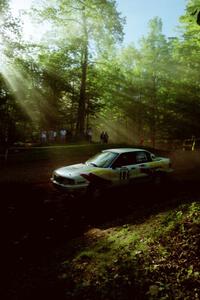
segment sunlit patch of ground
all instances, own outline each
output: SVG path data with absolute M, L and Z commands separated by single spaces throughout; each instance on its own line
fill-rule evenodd
M 90 299 L 166 299 L 166 297 L 172 299 L 198 299 L 200 295 L 199 280 L 199 266 L 198 246 L 200 223 L 200 208 L 199 203 L 193 203 L 190 205 L 185 205 L 161 214 L 153 215 L 148 219 L 138 225 L 134 225 L 135 222 L 107 230 L 92 229 L 87 232 L 81 240 L 77 240 L 77 244 L 72 245 L 75 251 L 63 261 L 61 268 L 60 279 L 65 287 L 66 299 L 82 299 L 82 297 Z M 77 245 L 81 245 L 80 249 Z

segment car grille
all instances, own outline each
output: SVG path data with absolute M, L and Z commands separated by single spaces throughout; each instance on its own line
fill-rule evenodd
M 75 182 L 73 179 L 64 177 L 56 174 L 55 175 L 54 173 L 53 178 L 57 183 L 69 185 L 73 185 Z

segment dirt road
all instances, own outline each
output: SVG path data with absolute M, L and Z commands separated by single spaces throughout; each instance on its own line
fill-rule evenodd
M 27 169 L 27 165 L 13 168 L 13 173 L 16 173 L 18 168 L 18 174 L 23 177 L 26 172 L 27 176 L 34 170 L 34 174 L 39 174 L 35 182 L 25 181 L 15 182 L 7 180 L 1 183 L 2 219 L 8 211 L 8 216 L 3 224 L 8 242 L 8 248 L 6 248 L 5 262 L 6 270 L 9 275 L 9 279 L 4 287 L 3 295 L 3 299 L 35 299 L 42 296 L 54 298 L 59 300 L 64 299 L 63 288 L 61 287 L 57 277 L 57 266 L 62 260 L 62 251 L 70 251 L 67 246 L 69 242 L 74 238 L 80 236 L 89 228 L 108 227 L 130 222 L 140 222 L 149 216 L 178 206 L 179 204 L 191 201 L 199 201 L 200 198 L 199 189 L 200 178 L 199 173 L 199 160 L 198 156 L 192 157 L 188 154 L 183 157 L 173 154 L 172 157 L 176 171 L 171 180 L 159 188 L 152 187 L 134 186 L 129 188 L 125 188 L 110 192 L 102 199 L 97 202 L 93 203 L 87 201 L 83 198 L 76 199 L 70 198 L 54 189 L 47 178 L 50 173 L 49 169 L 49 164 L 43 165 L 43 171 L 40 172 L 41 164 L 32 166 L 34 168 Z M 44 172 L 45 176 L 41 177 Z

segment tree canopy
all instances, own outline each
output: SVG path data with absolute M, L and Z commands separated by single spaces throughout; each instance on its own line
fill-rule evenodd
M 120 137 L 123 141 L 136 143 L 144 139 L 154 146 L 161 140 L 170 139 L 184 139 L 193 135 L 198 136 L 200 129 L 200 111 L 199 54 L 200 50 L 199 1 L 191 0 L 187 2 L 185 13 L 180 19 L 181 36 L 177 37 L 165 37 L 162 31 L 162 21 L 158 16 L 149 21 L 149 33 L 141 39 L 139 48 L 132 45 L 120 47 L 123 36 L 124 19 L 118 11 L 114 0 L 68 0 L 40 1 L 29 10 L 32 18 L 46 28 L 46 35 L 39 41 L 25 41 L 22 32 L 22 20 L 12 17 L 9 8 L 8 1 L 4 0 L 0 5 L 1 18 L 0 37 L 0 136 L 1 141 L 34 140 L 43 131 L 67 129 L 75 139 L 83 139 L 89 127 L 93 128 L 98 135 L 105 127 L 114 140 Z

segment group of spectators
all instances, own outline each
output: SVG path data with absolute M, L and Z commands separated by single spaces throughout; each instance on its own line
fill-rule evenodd
M 100 135 L 100 143 L 105 144 L 103 143 L 107 144 L 108 142 L 109 137 L 107 132 L 106 131 L 102 131 Z M 92 141 L 92 129 L 93 128 L 89 127 L 86 132 L 86 137 L 89 143 L 93 142 Z
M 59 142 L 64 143 L 68 141 L 70 141 L 72 136 L 70 131 L 65 129 L 61 129 L 57 131 L 55 130 L 42 130 L 40 133 L 40 140 L 41 144 L 54 143 Z M 107 132 L 106 131 L 102 131 L 100 135 L 100 143 L 105 144 L 103 143 L 107 144 L 108 142 L 109 137 Z M 93 135 L 92 129 L 93 128 L 89 127 L 86 132 L 86 140 L 90 143 L 92 143 Z
M 65 129 L 61 129 L 58 131 L 53 130 L 45 131 L 47 130 L 42 130 L 40 134 L 40 140 L 42 144 L 48 143 L 62 142 L 62 143 L 66 142 L 67 138 L 71 136 L 70 131 L 69 131 Z
M 108 142 L 109 137 L 107 132 L 106 131 L 102 131 L 100 135 L 100 141 L 103 145 L 104 143 L 107 144 Z

